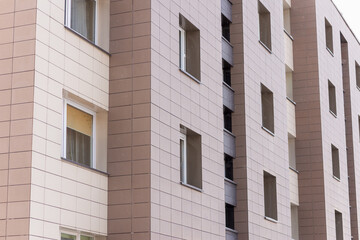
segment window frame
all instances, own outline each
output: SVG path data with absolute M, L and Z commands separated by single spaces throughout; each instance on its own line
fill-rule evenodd
M 65 230 L 63 229 L 61 230 L 60 231 L 60 240 L 61 240 L 61 236 L 62 234 L 66 234 L 70 235 L 75 236 L 75 240 L 81 240 L 81 236 L 90 237 L 94 240 L 98 239 L 94 235 L 85 233 L 79 232 L 69 230 Z
M 186 72 L 186 30 L 181 27 L 179 29 L 179 35 L 180 45 L 179 43 L 180 49 L 180 56 L 179 54 L 180 60 L 180 68 L 181 70 Z
M 91 142 L 92 146 L 91 153 L 90 166 L 88 166 L 84 165 L 84 166 L 96 169 L 96 112 L 93 111 L 73 101 L 68 99 L 64 99 L 63 107 L 63 111 L 62 138 L 62 158 L 74 162 L 78 162 L 68 159 L 66 155 L 67 137 L 67 106 L 69 105 L 88 114 L 92 115 L 93 120 L 92 123 L 92 137 Z M 82 166 L 83 164 L 78 163 Z
M 181 179 L 181 183 L 188 185 L 187 178 L 187 138 L 186 134 L 182 133 L 180 133 L 180 150 L 182 153 L 182 157 L 183 157 L 182 159 L 180 154 L 180 162 L 181 166 L 180 167 Z M 183 143 L 183 145 L 181 145 L 181 140 Z
M 73 0 L 65 0 L 65 26 L 89 41 L 90 42 L 96 45 L 98 44 L 98 33 L 97 35 L 98 29 L 98 12 L 99 8 L 98 3 L 99 0 L 92 0 L 96 2 L 95 3 L 94 30 L 94 41 L 92 41 L 85 36 L 80 33 L 71 27 L 71 14 L 72 10 L 71 8 L 71 4 Z

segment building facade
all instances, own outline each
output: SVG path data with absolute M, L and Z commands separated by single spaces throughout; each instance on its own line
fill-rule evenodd
M 360 109 L 360 44 L 331 0 L 286 0 L 280 1 L 246 0 L 0 0 L 0 240 L 151 240 L 183 239 L 225 240 L 248 239 L 294 240 L 359 239 L 359 205 Z

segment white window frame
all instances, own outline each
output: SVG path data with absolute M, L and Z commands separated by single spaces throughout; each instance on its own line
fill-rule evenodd
M 60 240 L 61 240 L 61 234 L 66 234 L 71 235 L 76 237 L 76 240 L 81 240 L 81 236 L 90 237 L 91 237 L 95 240 L 97 239 L 96 236 L 93 235 L 80 232 L 73 231 L 69 230 L 61 230 L 60 233 Z
M 72 12 L 71 6 L 72 0 L 66 0 L 65 3 L 65 24 L 66 26 L 86 39 L 88 39 L 87 38 L 72 28 L 71 27 L 71 10 Z M 99 5 L 98 1 L 100 0 L 94 0 L 95 2 L 95 19 L 94 34 L 95 38 L 94 39 L 94 44 L 97 44 L 98 42 L 98 33 L 97 35 L 98 29 L 98 11 Z M 89 39 L 87 40 L 91 42 Z
M 180 141 L 183 141 L 183 148 L 181 148 L 181 142 L 180 145 L 180 151 L 183 151 L 182 155 L 183 157 L 183 159 L 181 159 L 181 154 L 180 156 L 181 172 L 181 182 L 187 184 L 187 138 L 185 134 L 181 133 L 180 134 Z
M 92 111 L 85 107 L 75 102 L 68 99 L 64 99 L 63 110 L 63 119 L 62 140 L 62 158 L 67 159 L 66 153 L 67 139 L 67 106 L 69 105 L 82 111 L 91 115 L 92 115 L 93 119 L 92 128 L 92 140 L 91 138 L 92 147 L 90 163 L 90 167 L 92 168 L 96 168 L 96 112 Z
M 179 38 L 180 44 L 179 42 L 180 46 L 180 69 L 184 71 L 186 71 L 186 31 L 182 28 L 180 27 L 179 31 L 180 35 L 180 40 Z

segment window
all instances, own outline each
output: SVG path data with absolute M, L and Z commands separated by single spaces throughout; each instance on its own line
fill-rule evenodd
M 234 211 L 234 206 L 233 206 L 229 204 L 225 204 L 225 208 L 226 222 L 226 227 L 231 229 L 235 229 Z
M 94 237 L 92 236 L 83 235 L 74 233 L 70 234 L 66 233 L 61 233 L 61 240 L 79 240 L 77 239 L 82 240 L 94 240 Z
M 78 163 L 89 167 L 93 167 L 94 151 L 94 139 L 95 113 L 74 103 L 67 102 L 65 103 L 64 116 L 64 158 Z
M 179 20 L 180 29 L 179 32 L 179 37 L 180 59 L 180 68 L 181 70 L 197 80 L 200 81 L 200 32 L 198 28 L 197 28 L 190 22 L 184 17 L 180 13 Z
M 331 145 L 332 159 L 333 176 L 337 178 L 338 179 L 340 179 L 340 172 L 339 155 L 339 150 L 333 145 Z
M 285 32 L 291 36 L 291 13 L 290 11 L 291 9 L 289 5 L 286 1 L 283 1 L 283 14 L 284 28 Z
M 359 135 L 359 141 L 360 139 L 360 114 L 358 117 L 358 121 Z
M 263 128 L 264 128 L 272 133 L 274 133 L 274 118 L 273 99 L 273 93 L 267 88 L 262 84 L 261 85 L 261 93 L 262 113 L 262 124 Z
M 288 99 L 293 100 L 293 75 L 292 71 L 288 71 L 290 72 L 286 72 L 286 81 L 287 97 Z
M 325 17 L 325 24 L 326 40 L 326 46 L 328 50 L 332 53 L 333 53 L 333 39 L 332 26 Z
M 225 107 L 224 107 L 223 111 L 224 119 L 224 128 L 229 131 L 232 132 L 232 111 L 229 109 Z
M 267 48 L 271 51 L 271 22 L 270 13 L 260 1 L 258 3 L 259 23 L 259 28 L 260 42 Z
M 290 134 L 288 134 L 288 143 L 289 165 L 290 168 L 296 170 L 296 162 L 295 145 L 295 137 Z
M 181 178 L 181 182 L 186 185 L 189 185 L 198 189 L 202 189 L 202 163 L 201 156 L 202 158 L 201 145 L 201 136 L 187 128 L 181 126 L 180 130 L 181 134 L 180 139 L 180 162 Z
M 228 155 L 225 154 L 224 156 L 225 166 L 225 178 L 232 180 L 233 180 L 233 158 Z
M 277 204 L 276 185 L 276 177 L 264 171 L 264 197 L 265 213 L 265 217 L 273 220 L 277 220 Z
M 336 117 L 337 112 L 336 101 L 336 90 L 334 85 L 329 81 L 328 82 L 328 86 L 329 102 L 329 106 L 330 112 L 334 114 Z
M 223 14 L 222 17 L 222 35 L 226 40 L 230 42 L 230 23 L 231 23 Z
M 298 206 L 291 204 L 291 221 L 292 239 L 295 240 L 299 240 L 299 233 L 298 216 Z
M 231 65 L 225 61 L 223 59 L 222 63 L 223 69 L 223 83 L 224 81 L 227 85 L 231 86 Z
M 359 89 L 360 89 L 360 65 L 356 62 L 355 61 L 356 76 L 356 84 Z
M 107 51 L 109 50 L 110 18 L 110 0 L 65 0 L 66 8 L 65 25 L 89 41 L 97 45 L 103 49 Z
M 335 210 L 335 220 L 336 236 L 336 240 L 343 240 L 343 234 L 342 217 L 342 213 L 339 213 L 341 212 Z

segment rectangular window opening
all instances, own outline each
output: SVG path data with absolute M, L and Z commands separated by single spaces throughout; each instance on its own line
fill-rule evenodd
M 291 204 L 291 223 L 292 239 L 295 240 L 299 240 L 299 232 L 298 215 L 298 206 L 296 205 Z
M 336 97 L 336 89 L 334 85 L 329 81 L 328 82 L 328 86 L 329 102 L 329 110 L 335 115 L 337 115 Z
M 264 198 L 265 212 L 265 216 L 274 220 L 277 220 L 277 202 L 276 183 L 276 177 L 264 171 Z
M 271 51 L 272 48 L 271 43 L 271 20 L 270 13 L 260 1 L 258 1 L 258 5 L 259 23 L 259 29 L 260 41 Z
M 338 179 L 340 179 L 340 169 L 339 156 L 339 152 L 338 148 L 337 148 L 333 145 L 331 145 L 332 159 L 333 176 L 337 178 Z
M 230 42 L 230 26 L 231 22 L 223 15 L 222 16 L 222 35 L 226 40 Z
M 291 100 L 295 99 L 294 98 L 293 93 L 293 73 L 290 69 L 290 71 L 286 72 L 286 81 L 287 97 Z
M 227 85 L 231 86 L 231 65 L 225 61 L 223 59 L 222 63 L 223 69 L 223 83 L 224 81 Z
M 336 236 L 336 240 L 343 240 L 343 228 L 342 217 L 342 213 L 338 211 L 335 210 L 335 220 Z
M 232 111 L 229 109 L 225 107 L 223 108 L 224 122 L 224 128 L 230 132 L 232 132 Z
M 290 134 L 288 134 L 288 143 L 289 165 L 292 169 L 296 170 L 296 158 L 295 147 L 296 149 L 295 142 L 295 137 Z
M 180 69 L 193 77 L 199 81 L 200 81 L 200 33 L 199 29 L 195 26 L 183 16 L 180 13 L 179 19 L 179 23 L 180 27 L 179 32 L 179 39 L 180 61 Z
M 201 135 L 200 135 L 189 129 L 181 126 L 180 141 L 180 162 L 181 182 L 187 185 L 193 186 L 198 189 L 202 189 L 202 164 L 201 139 Z
M 333 45 L 333 37 L 332 26 L 326 18 L 325 19 L 325 24 L 326 40 L 326 46 L 328 50 L 332 53 L 334 52 Z
M 360 65 L 356 62 L 355 61 L 356 76 L 356 84 L 359 89 L 360 89 Z
M 234 210 L 234 206 L 233 206 L 229 204 L 225 204 L 225 208 L 226 222 L 226 227 L 234 230 L 235 228 L 235 221 Z
M 291 34 L 291 9 L 287 2 L 285 1 L 283 1 L 283 17 L 284 25 L 284 29 L 290 36 Z
M 271 132 L 274 133 L 274 110 L 273 97 L 273 93 L 267 88 L 262 84 L 261 85 L 261 94 L 262 114 L 262 126 Z
M 225 178 L 229 179 L 230 180 L 234 180 L 233 175 L 233 158 L 230 156 L 225 154 L 224 156 L 225 166 Z

